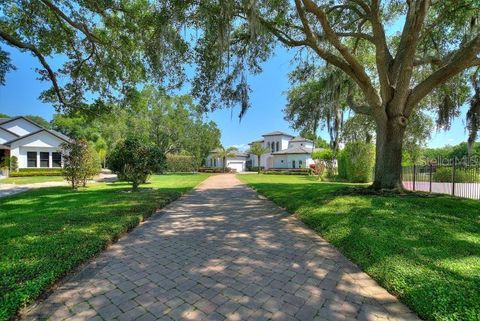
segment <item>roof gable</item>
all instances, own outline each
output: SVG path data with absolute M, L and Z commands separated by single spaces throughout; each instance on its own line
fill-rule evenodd
M 23 136 L 44 128 L 32 121 L 22 116 L 18 117 L 10 118 L 0 123 L 0 127 L 14 133 L 18 136 Z
M 59 133 L 45 129 L 41 129 L 39 130 L 31 133 L 14 139 L 7 142 L 4 145 L 10 146 L 15 143 L 17 144 L 22 141 L 38 134 L 42 133 L 46 133 L 51 136 L 55 137 L 55 138 L 64 142 L 68 142 L 69 138 L 62 134 L 63 135 L 58 135 Z
M 295 136 L 279 131 L 272 131 L 274 132 L 267 133 L 262 135 L 263 137 L 270 136 L 284 136 L 293 137 Z

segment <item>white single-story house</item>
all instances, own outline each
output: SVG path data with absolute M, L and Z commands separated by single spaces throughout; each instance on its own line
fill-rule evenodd
M 270 151 L 262 155 L 260 159 L 260 166 L 266 169 L 276 168 L 283 169 L 287 169 L 308 168 L 314 162 L 311 156 L 314 149 L 314 145 L 313 141 L 307 139 L 299 136 L 296 137 L 292 135 L 279 131 L 276 131 L 262 135 L 263 139 L 254 141 L 249 144 L 251 146 L 256 143 L 260 143 Z M 249 155 L 249 165 L 256 168 L 258 165 L 258 160 L 256 155 Z
M 0 118 L 0 162 L 6 157 L 16 156 L 18 160 L 18 168 L 58 168 L 62 167 L 61 143 L 69 141 L 69 137 L 63 134 L 53 130 L 47 129 L 24 117 Z
M 226 160 L 226 167 L 227 167 L 238 172 L 242 172 L 246 171 L 246 163 L 248 158 L 248 154 L 240 152 L 235 152 L 235 157 L 228 157 Z M 207 157 L 205 163 L 206 167 L 213 168 L 223 168 L 223 159 L 220 157 L 218 157 L 218 149 L 211 151 Z

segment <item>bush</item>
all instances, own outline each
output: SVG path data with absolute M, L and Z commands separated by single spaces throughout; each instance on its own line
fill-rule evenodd
M 166 157 L 166 171 L 169 172 L 193 172 L 197 170 L 197 162 L 195 158 L 196 157 L 185 155 L 180 155 L 168 154 Z
M 274 175 L 310 175 L 312 171 L 310 168 L 302 168 L 298 169 L 269 169 L 262 172 L 263 174 Z
M 209 173 L 231 173 L 232 171 L 232 169 L 228 167 L 225 168 L 225 171 L 223 171 L 223 168 L 217 168 L 203 167 L 198 169 L 198 172 Z
M 346 165 L 347 179 L 352 182 L 364 183 L 372 181 L 372 177 L 375 161 L 375 149 L 374 145 L 363 142 L 349 142 L 346 146 L 343 152 L 345 153 L 346 161 Z
M 471 171 L 469 172 L 464 169 L 460 167 L 456 168 L 455 175 L 455 183 L 471 183 L 480 182 L 480 175 L 477 173 Z M 438 167 L 434 172 L 432 178 L 434 182 L 452 182 L 452 175 L 453 167 Z
M 75 189 L 81 185 L 86 186 L 87 180 L 92 178 L 100 172 L 101 165 L 100 160 L 93 146 L 85 140 L 81 139 L 68 142 L 62 144 L 63 162 L 64 162 L 63 175 L 67 181 L 71 183 L 72 188 Z
M 337 160 L 338 168 L 338 178 L 343 179 L 347 179 L 347 159 L 346 154 L 344 151 L 340 151 L 338 154 Z
M 260 168 L 257 167 L 259 166 L 248 166 L 247 169 L 247 171 L 258 172 L 258 171 L 262 171 L 264 170 L 264 166 L 260 166 Z
M 129 137 L 115 146 L 108 160 L 109 167 L 113 172 L 117 174 L 120 181 L 126 181 L 132 183 L 132 190 L 136 191 L 141 183 L 145 183 L 150 174 L 162 172 L 165 168 L 166 162 L 166 157 L 164 151 L 154 145 L 146 143 L 143 139 L 136 137 Z
M 23 168 L 16 171 L 11 170 L 9 177 L 20 177 L 39 176 L 62 176 L 64 171 L 60 168 Z

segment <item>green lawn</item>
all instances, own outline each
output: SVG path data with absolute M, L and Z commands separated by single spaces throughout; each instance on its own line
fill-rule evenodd
M 75 192 L 65 187 L 43 188 L 0 199 L 0 321 L 13 316 L 20 307 L 36 298 L 62 276 L 103 249 L 120 235 L 134 227 L 144 218 L 198 184 L 208 176 L 208 173 L 152 176 L 150 184 L 142 185 L 142 191 L 134 193 L 126 192 L 130 187 L 122 183 L 105 184 L 97 183 Z
M 0 179 L 0 184 L 4 183 L 5 184 L 15 184 L 20 185 L 36 183 L 53 182 L 60 182 L 64 180 L 65 179 L 61 176 L 31 176 L 27 177 L 11 177 L 3 179 Z
M 278 204 L 297 214 L 300 219 L 334 245 L 392 293 L 398 296 L 425 320 L 480 320 L 480 202 L 444 196 L 431 196 L 413 195 L 384 197 L 347 195 L 337 192 L 348 184 L 315 182 L 311 177 L 269 175 L 239 175 L 239 178 Z

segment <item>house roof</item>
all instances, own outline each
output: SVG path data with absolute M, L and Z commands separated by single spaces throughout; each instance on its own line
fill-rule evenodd
M 7 129 L 0 127 L 0 130 L 4 130 L 3 131 L 8 133 L 16 137 L 20 137 L 19 135 Z
M 248 145 L 252 145 L 256 143 L 260 143 L 264 142 L 264 139 L 259 139 L 254 141 L 253 141 L 248 144 Z
M 16 116 L 18 117 L 8 118 L 4 118 L 0 119 L 0 125 L 6 124 L 13 121 L 20 119 L 22 119 L 40 128 L 44 128 L 42 126 L 31 120 L 23 116 Z
M 300 136 L 298 136 L 296 137 L 289 141 L 292 142 L 313 142 L 313 141 Z
M 14 139 L 4 143 L 4 145 L 10 146 L 11 144 L 12 143 L 23 139 L 28 137 L 32 136 L 41 132 L 45 132 L 49 133 L 54 136 L 66 142 L 67 142 L 71 139 L 69 137 L 56 131 L 42 128 L 37 131 L 32 132 L 26 135 L 18 137 Z
M 302 147 L 292 147 L 290 148 L 272 153 L 272 155 L 278 155 L 295 154 L 310 154 L 312 153 L 312 149 L 308 148 L 309 149 Z
M 0 124 L 5 122 L 9 120 L 11 118 L 0 118 Z
M 278 131 L 275 131 L 261 135 L 264 137 L 267 136 L 284 136 L 295 137 L 291 135 L 284 132 Z

